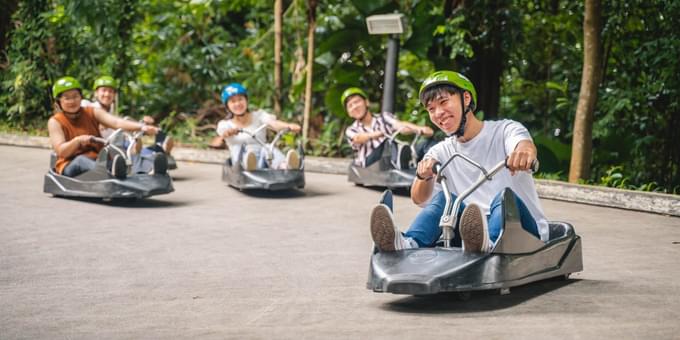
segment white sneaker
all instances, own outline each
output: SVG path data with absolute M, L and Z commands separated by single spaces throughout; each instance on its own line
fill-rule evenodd
M 387 252 L 413 248 L 417 248 L 417 243 L 412 239 L 404 237 L 395 226 L 390 208 L 383 204 L 378 204 L 373 209 L 370 216 L 371 234 L 374 242 L 379 251 L 383 252 Z
M 252 151 L 247 151 L 244 156 L 244 170 L 249 171 L 254 171 L 257 167 L 257 158 L 255 155 Z
M 489 251 L 490 245 L 488 230 L 487 220 L 479 206 L 473 203 L 465 207 L 460 220 L 460 232 L 463 243 L 463 250 L 471 252 L 478 252 L 485 253 Z
M 286 157 L 287 169 L 295 170 L 300 168 L 300 157 L 299 153 L 295 150 L 291 149 L 287 153 Z

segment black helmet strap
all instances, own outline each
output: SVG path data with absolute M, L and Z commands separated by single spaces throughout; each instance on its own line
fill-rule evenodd
M 467 106 L 465 106 L 464 101 L 464 91 L 460 91 L 461 105 L 462 109 L 463 107 L 463 112 L 460 123 L 458 128 L 452 135 L 457 137 L 461 137 L 464 135 L 467 118 L 467 113 L 471 111 L 471 105 Z

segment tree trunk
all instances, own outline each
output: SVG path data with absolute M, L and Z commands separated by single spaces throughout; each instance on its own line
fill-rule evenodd
M 274 110 L 277 115 L 281 113 L 281 94 L 282 90 L 281 71 L 281 64 L 282 28 L 282 0 L 275 0 L 274 9 L 274 33 L 275 37 L 274 42 L 274 83 L 275 87 L 274 100 Z
M 571 161 L 569 175 L 569 182 L 575 183 L 580 179 L 587 179 L 590 175 L 592 152 L 592 130 L 594 111 L 597 99 L 597 93 L 600 82 L 602 62 L 601 21 L 601 0 L 585 0 L 585 18 L 583 26 L 584 34 L 584 53 L 582 77 L 581 85 L 574 123 Z
M 507 57 L 507 53 L 503 50 L 502 41 L 503 37 L 502 26 L 499 25 L 490 29 L 485 34 L 489 37 L 472 44 L 474 55 L 470 63 L 470 68 L 467 75 L 475 86 L 478 94 L 478 103 L 476 103 L 476 110 L 484 112 L 484 119 L 496 119 L 498 115 L 500 99 L 501 76 L 504 69 L 504 62 Z M 467 5 L 465 0 L 446 0 L 444 4 L 445 17 L 450 17 L 457 11 L 465 10 Z M 499 17 L 503 11 L 501 9 L 509 6 L 501 1 L 491 1 L 485 11 L 486 15 L 499 16 L 496 21 L 500 22 L 506 19 Z M 478 31 L 478 28 L 473 28 L 472 32 Z
M 314 55 L 314 35 L 316 23 L 316 14 L 317 0 L 308 0 L 308 29 L 307 68 L 306 73 L 305 96 L 303 124 L 303 143 L 307 143 L 309 124 L 309 119 L 311 111 L 312 97 L 312 90 Z
M 484 120 L 495 119 L 498 117 L 500 98 L 500 80 L 503 70 L 503 54 L 498 52 L 501 50 L 500 43 L 500 33 L 491 33 L 496 35 L 494 45 L 498 46 L 496 50 L 480 49 L 474 48 L 475 57 L 472 62 L 469 76 L 477 91 L 478 95 L 477 111 L 484 111 Z

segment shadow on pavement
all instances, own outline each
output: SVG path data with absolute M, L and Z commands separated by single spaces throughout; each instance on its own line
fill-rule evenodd
M 131 198 L 129 199 L 122 198 L 110 200 L 106 200 L 99 198 L 80 198 L 64 197 L 60 199 L 96 204 L 105 205 L 114 207 L 133 208 L 172 208 L 190 205 L 188 202 L 176 202 L 150 198 L 138 199 Z
M 308 188 L 303 190 L 293 189 L 276 191 L 260 190 L 256 189 L 250 190 L 245 190 L 241 192 L 248 196 L 258 198 L 280 199 L 283 198 L 293 198 L 310 197 L 325 196 L 329 194 L 328 192 L 322 192 Z
M 391 189 L 394 195 L 408 197 L 410 197 L 410 188 L 394 188 L 396 189 Z M 388 189 L 386 187 L 374 186 L 368 186 L 354 185 L 358 188 L 362 188 L 380 193 L 384 192 L 384 191 Z
M 566 286 L 582 281 L 581 279 L 549 279 L 511 288 L 509 295 L 500 295 L 497 289 L 473 292 L 467 297 L 463 297 L 458 293 L 445 293 L 429 296 L 413 296 L 407 297 L 384 304 L 382 307 L 385 310 L 403 313 L 435 314 L 481 312 L 500 310 L 515 306 L 534 298 Z

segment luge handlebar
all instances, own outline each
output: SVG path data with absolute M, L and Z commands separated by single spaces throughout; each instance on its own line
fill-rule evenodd
M 442 229 L 442 238 L 445 247 L 450 247 L 452 238 L 454 234 L 454 230 L 457 226 L 458 211 L 463 201 L 467 197 L 485 182 L 490 180 L 502 169 L 507 167 L 507 157 L 489 170 L 486 169 L 466 156 L 458 153 L 453 154 L 443 165 L 437 161 L 432 167 L 432 172 L 436 175 L 436 179 L 442 186 L 446 201 L 445 208 L 440 220 L 440 226 Z M 453 203 L 452 196 L 442 170 L 457 156 L 479 169 L 483 173 L 473 185 L 463 192 L 458 195 Z M 532 161 L 530 170 L 534 172 L 538 171 L 539 165 L 538 160 Z
M 441 171 L 446 166 L 450 163 L 450 160 L 443 165 L 439 162 L 436 162 L 432 167 L 432 172 L 437 176 Z M 539 163 L 538 159 L 534 159 L 531 164 L 529 171 L 533 174 L 539 170 Z M 482 167 L 473 162 L 484 174 L 487 178 L 490 174 Z M 508 157 L 507 156 L 503 162 L 503 166 L 506 168 L 510 168 L 507 164 Z M 455 158 L 455 156 L 459 156 L 471 162 L 467 157 L 457 154 L 455 154 L 451 159 Z M 494 167 L 495 169 L 498 165 Z

